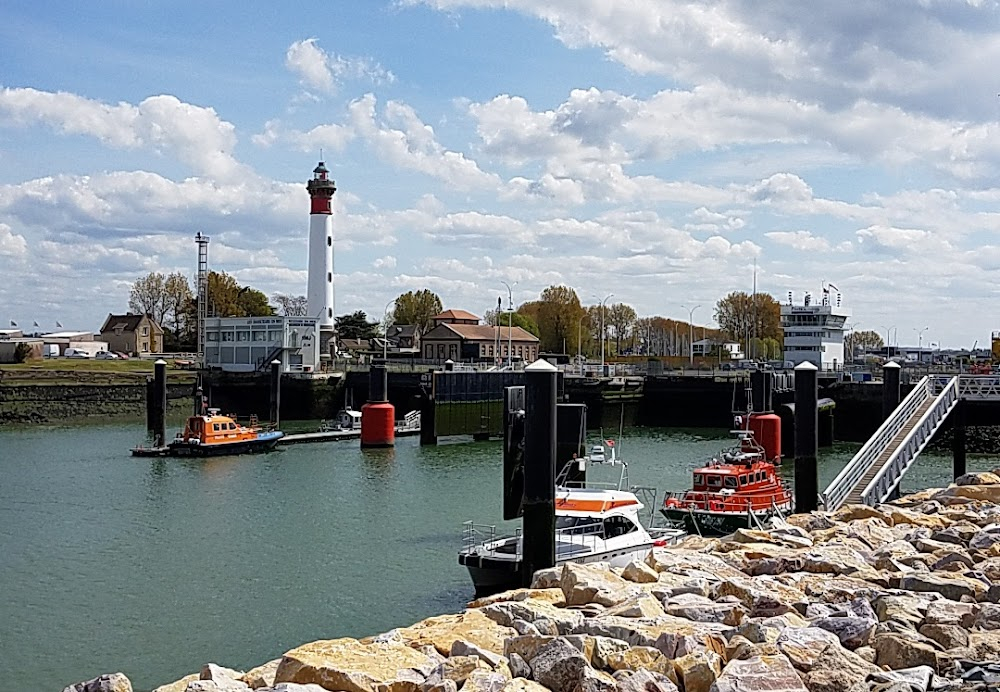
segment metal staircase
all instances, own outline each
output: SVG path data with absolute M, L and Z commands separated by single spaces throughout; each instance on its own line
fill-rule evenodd
M 928 376 L 923 378 L 863 446 L 828 487 L 821 497 L 827 510 L 835 510 L 847 503 L 875 505 L 887 500 L 897 488 L 900 480 L 958 402 L 960 394 L 960 376 Z

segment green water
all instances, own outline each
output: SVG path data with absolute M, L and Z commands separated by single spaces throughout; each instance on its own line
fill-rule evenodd
M 145 435 L 141 426 L 84 426 L 0 431 L 0 657 L 6 689 L 53 689 L 106 672 L 125 671 L 139 691 L 170 682 L 210 661 L 245 670 L 301 643 L 316 639 L 373 634 L 435 614 L 458 611 L 473 594 L 468 577 L 456 561 L 462 520 L 497 523 L 501 513 L 500 442 L 449 444 L 422 449 L 415 438 L 401 438 L 395 450 L 361 451 L 356 441 L 286 447 L 267 455 L 201 461 L 131 458 L 126 450 Z M 618 447 L 630 465 L 630 483 L 676 489 L 686 487 L 689 471 L 721 447 L 725 431 L 627 430 Z M 948 482 L 950 457 L 926 456 L 904 484 L 907 489 Z M 821 481 L 826 484 L 856 447 L 842 445 L 821 455 Z M 995 459 L 970 459 L 970 471 L 1000 465 Z M 610 481 L 617 471 L 599 469 Z

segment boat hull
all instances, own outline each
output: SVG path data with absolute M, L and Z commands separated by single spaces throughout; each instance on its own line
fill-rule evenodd
M 199 457 L 236 455 L 267 452 L 273 450 L 283 436 L 281 432 L 259 433 L 255 439 L 209 444 L 201 444 L 183 441 L 175 441 L 168 445 L 168 452 L 170 456 L 181 457 Z
M 775 509 L 756 510 L 752 517 L 747 511 L 739 512 L 715 511 L 677 507 L 663 507 L 660 511 L 671 523 L 682 524 L 687 533 L 714 536 L 728 535 L 738 529 L 755 528 L 777 514 Z M 786 508 L 782 511 L 786 514 L 791 512 L 791 508 Z
M 477 597 L 487 596 L 509 589 L 522 587 L 521 559 L 513 556 L 500 556 L 482 555 L 469 551 L 461 551 L 459 555 L 459 563 L 467 568 L 473 583 Z M 652 542 L 610 550 L 569 559 L 556 560 L 556 566 L 559 567 L 568 562 L 581 563 L 609 562 L 612 566 L 623 567 L 633 560 L 643 560 L 656 543 Z

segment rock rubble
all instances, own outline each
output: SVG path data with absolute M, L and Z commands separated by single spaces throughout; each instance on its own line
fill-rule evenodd
M 856 506 L 773 521 L 766 530 L 740 530 L 720 540 L 690 536 L 675 546 L 654 549 L 644 560 L 616 570 L 605 564 L 571 564 L 537 573 L 532 586 L 472 601 L 463 613 L 440 616 L 361 640 L 346 638 L 310 642 L 246 673 L 208 664 L 199 672 L 159 688 L 154 692 L 321 692 L 705 692 L 915 692 L 1000 689 L 1000 473 L 967 474 L 948 488 L 923 491 L 878 507 Z M 125 675 L 117 673 L 67 687 L 63 692 L 132 692 Z

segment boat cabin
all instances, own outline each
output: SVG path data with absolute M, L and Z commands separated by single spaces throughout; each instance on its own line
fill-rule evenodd
M 773 485 L 777 482 L 773 466 L 765 463 L 748 467 L 736 468 L 723 466 L 699 468 L 694 472 L 692 490 L 704 492 L 719 492 L 724 491 L 739 492 L 752 491 L 764 486 Z
M 338 427 L 343 430 L 357 430 L 361 429 L 362 412 L 351 409 L 344 409 L 338 413 L 337 420 Z
M 219 415 L 216 409 L 210 409 L 208 415 L 189 417 L 183 434 L 184 441 L 197 441 L 201 444 L 215 444 L 256 439 L 257 434 L 256 430 L 241 425 L 228 416 Z

